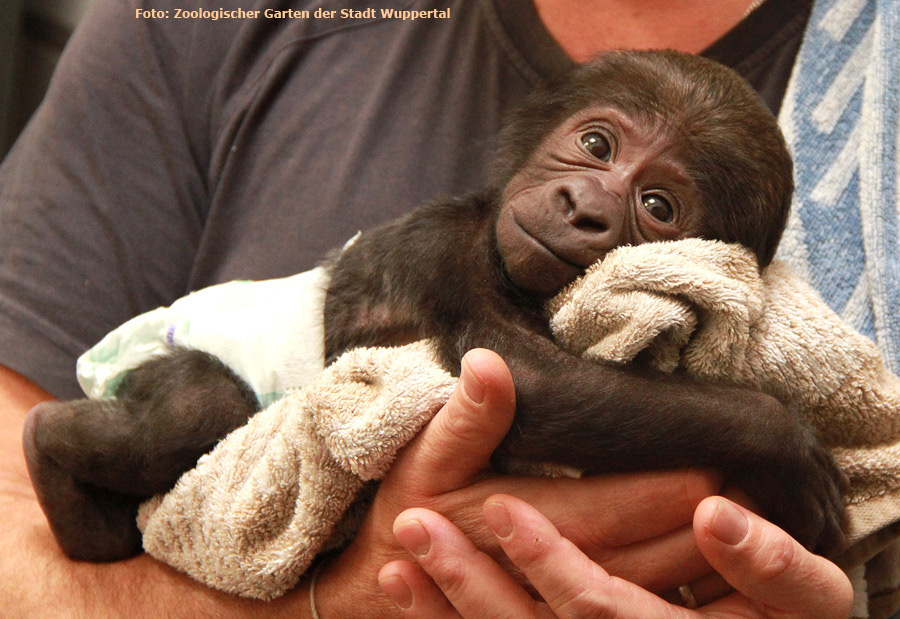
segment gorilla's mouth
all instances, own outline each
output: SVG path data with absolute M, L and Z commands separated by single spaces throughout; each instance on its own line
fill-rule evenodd
M 547 254 L 557 261 L 568 267 L 578 270 L 580 276 L 589 265 L 583 265 L 569 258 L 561 252 L 555 249 L 553 245 L 536 234 L 532 233 L 519 221 L 517 217 L 512 217 L 513 222 L 521 233 L 524 236 L 543 253 Z
M 584 273 L 586 267 L 572 261 L 555 249 L 552 245 L 536 234 L 532 233 L 517 218 L 513 216 L 512 220 L 520 234 L 526 239 L 528 243 L 535 247 L 535 267 L 556 273 L 559 280 L 564 280 L 563 285 L 571 282 Z

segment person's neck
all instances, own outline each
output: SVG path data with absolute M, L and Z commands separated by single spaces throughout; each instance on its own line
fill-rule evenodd
M 600 51 L 620 48 L 655 49 L 668 48 L 695 53 L 701 52 L 741 21 L 745 15 L 760 3 L 755 0 L 719 0 L 715 2 L 699 0 L 534 0 L 538 13 L 546 28 L 563 49 L 577 62 L 584 62 Z

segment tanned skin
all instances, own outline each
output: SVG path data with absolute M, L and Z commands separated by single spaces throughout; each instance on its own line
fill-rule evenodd
M 843 545 L 841 492 L 847 480 L 810 428 L 767 394 L 723 384 L 701 383 L 681 374 L 665 374 L 636 363 L 623 369 L 598 365 L 562 351 L 551 338 L 543 303 L 617 246 L 697 236 L 744 244 L 755 252 L 762 267 L 771 261 L 785 224 L 792 193 L 792 165 L 776 123 L 750 88 L 732 72 L 710 61 L 674 52 L 618 52 L 606 54 L 532 96 L 509 120 L 502 136 L 494 184 L 481 194 L 436 202 L 364 235 L 333 260 L 325 310 L 325 347 L 329 362 L 352 347 L 399 344 L 432 337 L 448 370 L 458 372 L 462 354 L 475 347 L 491 348 L 504 358 L 515 380 L 517 419 L 497 455 L 573 466 L 591 473 L 684 467 L 716 468 L 745 490 L 766 515 L 809 548 L 827 555 Z M 140 536 L 133 521 L 138 501 L 170 488 L 213 444 L 259 409 L 255 398 L 241 379 L 208 353 L 181 349 L 132 370 L 114 400 L 40 404 L 27 417 L 24 441 L 30 475 L 55 537 L 71 557 L 99 561 L 120 559 L 140 552 Z

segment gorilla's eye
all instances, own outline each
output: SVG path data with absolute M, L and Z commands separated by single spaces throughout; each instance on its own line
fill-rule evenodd
M 581 138 L 581 143 L 587 152 L 597 159 L 605 162 L 610 161 L 612 150 L 610 143 L 606 136 L 601 133 L 595 131 L 584 134 Z
M 671 223 L 674 218 L 674 208 L 668 199 L 658 194 L 649 193 L 642 196 L 643 205 L 647 212 L 656 219 L 665 223 Z

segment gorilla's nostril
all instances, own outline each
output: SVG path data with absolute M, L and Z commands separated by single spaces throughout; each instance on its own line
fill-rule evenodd
M 593 219 L 589 217 L 575 217 L 571 222 L 574 227 L 582 231 L 590 233 L 601 233 L 606 232 L 609 228 L 607 224 L 601 221 Z
M 565 216 L 568 220 L 572 221 L 575 215 L 576 209 L 576 205 L 569 189 L 564 187 L 560 191 L 561 196 L 565 207 Z

